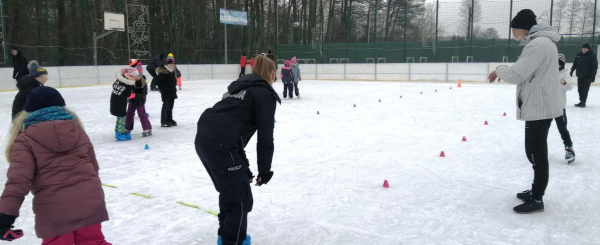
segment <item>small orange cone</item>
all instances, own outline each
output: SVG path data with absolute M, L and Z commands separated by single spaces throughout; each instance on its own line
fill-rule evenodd
M 504 116 L 506 117 L 507 115 L 505 111 L 503 115 Z
M 458 87 L 461 88 L 462 86 L 461 80 L 458 80 Z
M 489 121 L 485 121 L 484 125 L 489 125 L 488 122 Z
M 440 157 L 446 157 L 444 151 L 442 151 L 440 155 Z
M 467 141 L 466 135 L 465 137 L 464 135 L 462 141 L 465 142 Z
M 386 180 L 384 180 L 383 187 L 385 188 L 389 188 L 390 187 L 388 181 Z

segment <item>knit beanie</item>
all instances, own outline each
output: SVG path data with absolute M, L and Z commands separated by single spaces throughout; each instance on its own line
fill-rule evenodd
M 297 64 L 297 58 L 294 56 L 291 60 L 292 64 Z
M 285 66 L 291 66 L 292 62 L 290 60 L 286 60 L 285 62 Z
M 138 72 L 140 76 L 143 75 L 143 70 L 142 65 L 143 65 L 141 61 L 140 61 L 136 64 L 135 68 Z
M 565 62 L 566 64 L 566 56 L 565 58 L 564 54 L 561 53 L 557 56 L 559 56 L 559 61 Z
M 48 74 L 47 70 L 39 65 L 37 61 L 33 60 L 29 62 L 28 67 L 29 71 L 29 75 L 33 78 L 36 78 L 42 75 L 46 74 L 46 75 Z
M 511 29 L 512 28 L 519 29 L 531 30 L 532 27 L 537 24 L 536 16 L 532 10 L 528 9 L 524 9 L 517 13 L 517 14 L 513 19 L 510 24 Z
M 137 80 L 132 77 L 134 76 L 140 76 L 140 75 L 137 69 L 132 67 L 128 67 L 121 70 L 121 72 L 124 76 L 130 80 Z
M 586 48 L 591 50 L 591 48 L 589 44 L 588 43 L 584 43 L 586 44 L 583 44 L 582 48 Z
M 169 54 L 165 61 L 165 64 L 175 64 L 175 59 L 173 54 L 171 53 L 169 53 Z
M 60 93 L 54 88 L 45 86 L 41 86 L 32 90 L 29 94 L 26 101 L 24 108 L 25 111 L 30 113 L 44 108 L 55 106 L 64 106 L 66 105 L 64 100 Z

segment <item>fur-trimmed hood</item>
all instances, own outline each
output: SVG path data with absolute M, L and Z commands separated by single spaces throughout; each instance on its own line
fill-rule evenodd
M 134 86 L 136 82 L 135 80 L 131 80 L 125 77 L 122 72 L 117 72 L 116 75 L 116 79 L 121 82 L 127 85 L 129 85 Z
M 173 71 L 169 71 L 167 68 L 160 66 L 162 67 L 157 68 L 156 71 L 157 74 L 168 74 L 172 72 Z

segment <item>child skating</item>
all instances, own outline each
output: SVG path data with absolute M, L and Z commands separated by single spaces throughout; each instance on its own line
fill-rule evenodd
M 25 236 L 21 230 L 12 228 L 25 198 L 31 192 L 34 197 L 32 206 L 35 214 L 35 229 L 37 237 L 42 238 L 42 245 L 82 245 L 86 244 L 103 245 L 110 245 L 105 239 L 101 229 L 101 223 L 109 219 L 99 175 L 99 168 L 93 146 L 77 115 L 66 107 L 64 99 L 58 91 L 50 87 L 40 87 L 32 90 L 22 112 L 15 120 L 9 135 L 9 140 L 5 152 L 6 160 L 9 164 L 5 188 L 0 199 L 0 240 L 11 241 Z M 27 220 L 34 217 L 22 217 Z
M 177 126 L 177 122 L 173 120 L 173 110 L 175 99 L 178 99 L 177 92 L 177 75 L 175 61 L 173 54 L 169 54 L 166 60 L 164 65 L 156 69 L 157 76 L 155 79 L 162 98 L 163 104 L 161 114 L 161 127 L 170 127 Z
M 152 135 L 152 126 L 148 118 L 145 107 L 146 99 L 148 92 L 148 86 L 146 81 L 145 76 L 139 76 L 139 79 L 135 80 L 135 85 L 129 98 L 129 103 L 127 111 L 126 119 L 125 128 L 127 132 L 131 132 L 134 127 L 136 110 L 142 126 L 143 130 L 142 134 L 144 138 Z M 135 67 L 139 72 L 142 68 L 141 67 L 142 65 L 140 61 Z
M 294 94 L 294 78 L 293 73 L 290 67 L 291 65 L 291 61 L 287 60 L 285 62 L 285 66 L 282 68 L 281 73 L 282 82 L 284 86 L 284 89 L 283 96 L 285 100 L 288 96 L 288 92 L 289 94 L 289 98 L 293 100 Z
M 293 87 L 294 85 L 294 90 L 296 97 L 300 98 L 300 94 L 298 86 L 299 81 L 302 81 L 300 68 L 296 57 L 293 57 L 291 60 L 291 66 L 290 66 L 293 76 L 294 80 Z
M 110 111 L 112 115 L 117 117 L 117 120 L 115 128 L 115 137 L 117 141 L 124 141 L 131 140 L 130 132 L 126 130 L 125 126 L 127 113 L 127 104 L 128 98 L 131 94 L 135 85 L 135 81 L 140 78 L 139 73 L 134 67 L 129 67 L 122 70 L 116 74 L 116 81 L 114 82 L 112 92 L 110 104 Z
M 561 86 L 563 92 L 561 95 L 565 96 L 562 99 L 564 115 L 560 117 L 555 118 L 556 123 L 565 147 L 566 154 L 565 159 L 569 164 L 575 162 L 575 153 L 573 147 L 573 143 L 569 132 L 567 128 L 568 120 L 567 122 L 566 107 L 566 93 L 574 88 L 573 87 L 570 82 L 571 78 L 569 74 L 568 70 L 565 69 L 565 63 L 566 59 L 564 54 L 559 54 L 559 74 Z

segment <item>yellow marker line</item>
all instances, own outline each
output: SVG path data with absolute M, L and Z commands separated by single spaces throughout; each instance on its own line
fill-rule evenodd
M 205 212 L 211 214 L 215 216 L 218 216 L 218 214 L 214 212 L 209 210 L 205 210 Z
M 191 204 L 179 201 L 175 202 L 178 203 L 178 204 L 194 208 L 198 209 L 202 209 L 202 208 L 196 205 Z
M 152 196 L 141 194 L 133 192 L 131 193 L 130 194 L 146 198 L 151 199 L 152 199 Z
M 106 187 L 113 188 L 117 188 L 119 187 L 111 185 L 105 184 L 103 184 L 101 185 Z

